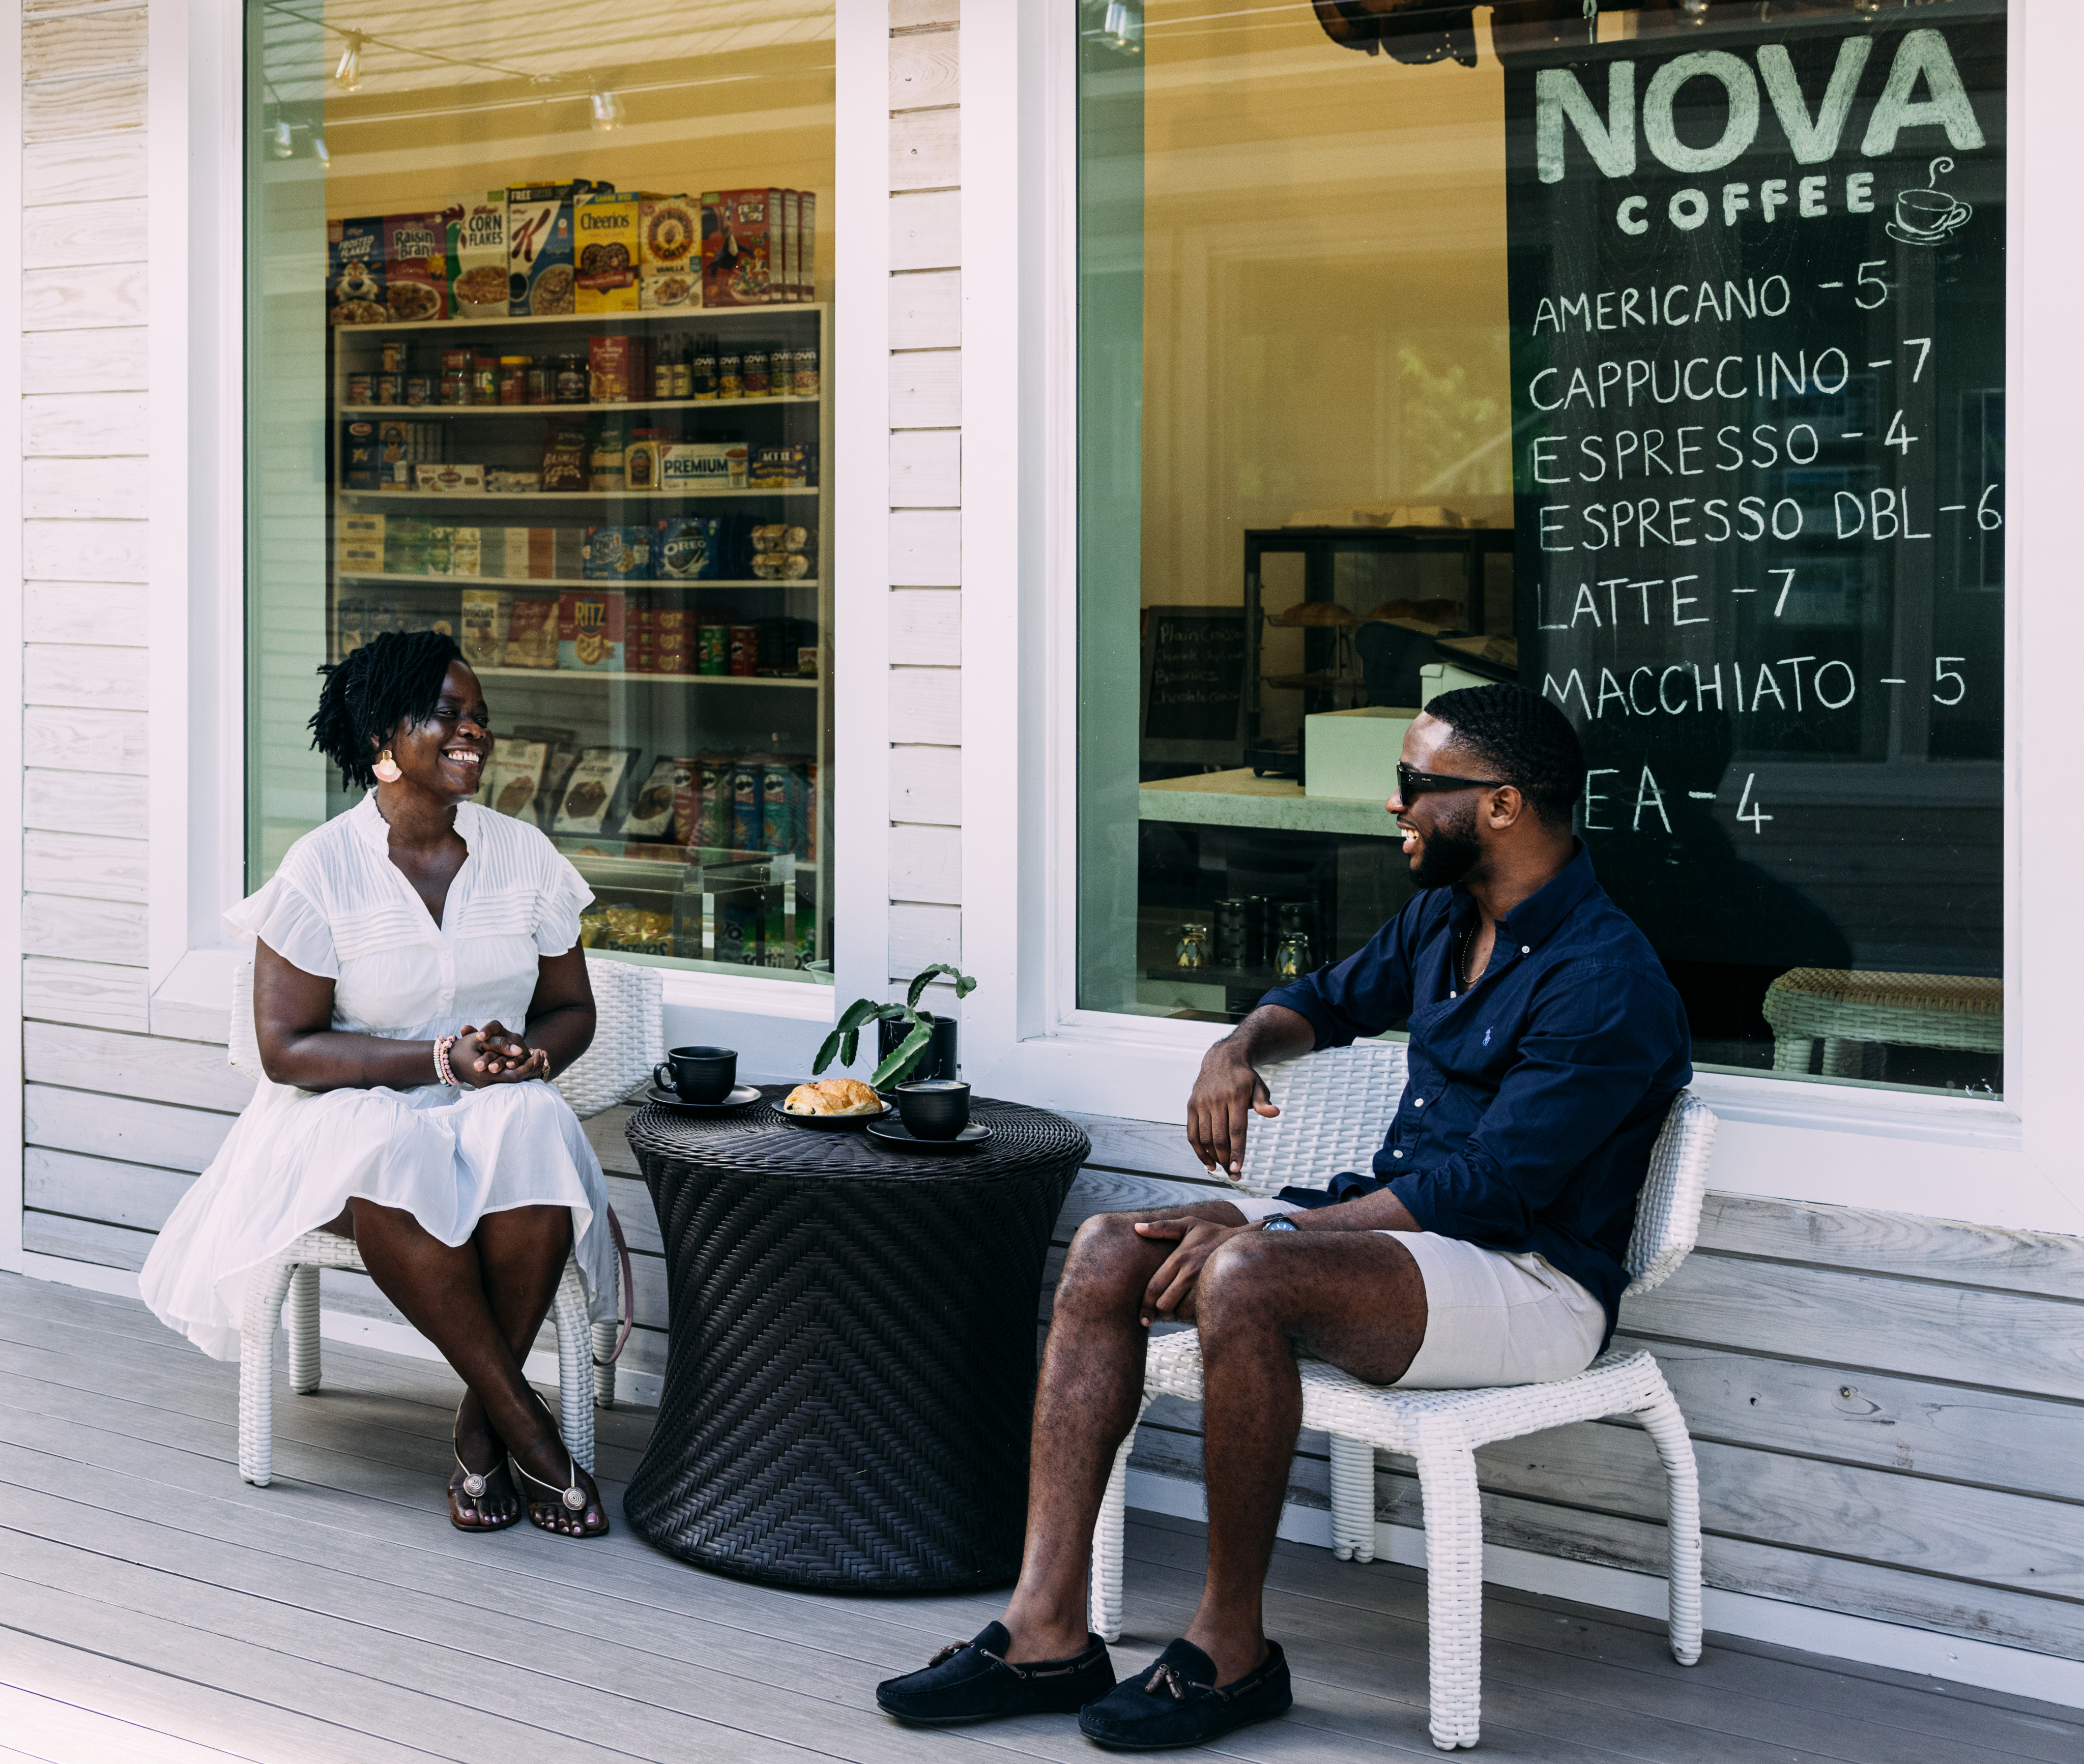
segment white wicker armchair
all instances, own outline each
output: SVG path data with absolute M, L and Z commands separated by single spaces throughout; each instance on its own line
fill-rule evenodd
M 241 1330 L 239 1466 L 244 1481 L 265 1487 L 272 1479 L 273 1335 L 287 1295 L 290 1388 L 301 1395 L 317 1389 L 320 1380 L 320 1269 L 330 1267 L 366 1272 L 353 1240 L 320 1230 L 304 1235 L 249 1276 Z M 596 1005 L 595 1034 L 587 1051 L 553 1081 L 565 1100 L 582 1119 L 614 1106 L 649 1079 L 663 1052 L 662 979 L 657 969 L 590 957 L 587 967 Z M 591 1472 L 595 1459 L 594 1407 L 613 1405 L 614 1368 L 594 1362 L 614 1349 L 616 1326 L 612 1320 L 590 1325 L 587 1297 L 577 1263 L 568 1259 L 551 1310 L 558 1342 L 561 1433 L 574 1458 Z M 235 971 L 228 1063 L 256 1080 L 264 1076 L 253 1023 L 251 958 Z
M 1378 1449 L 1416 1457 L 1424 1509 L 1428 1575 L 1430 1731 L 1443 1750 L 1476 1745 L 1480 1725 L 1483 1523 L 1473 1451 L 1477 1446 L 1574 1422 L 1630 1413 L 1652 1436 L 1667 1478 L 1669 1551 L 1668 1636 L 1679 1663 L 1697 1663 L 1702 1645 L 1698 1485 L 1691 1441 L 1680 1412 L 1650 1353 L 1609 1351 L 1578 1376 L 1555 1383 L 1481 1390 L 1407 1392 L 1367 1384 L 1320 1360 L 1302 1360 L 1303 1427 L 1329 1432 L 1333 1550 L 1341 1559 L 1372 1560 L 1375 1544 L 1375 1453 Z M 1251 1122 L 1241 1187 L 1268 1197 L 1286 1185 L 1323 1187 L 1341 1170 L 1367 1170 L 1405 1081 L 1405 1047 L 1371 1040 L 1268 1068 L 1264 1075 L 1281 1115 Z M 1654 1147 L 1626 1259 L 1634 1292 L 1668 1280 L 1696 1242 L 1716 1120 L 1690 1090 L 1676 1098 Z M 1117 1455 L 1094 1539 L 1091 1627 L 1110 1641 L 1120 1635 L 1124 1511 L 1133 1430 Z M 1161 1394 L 1199 1401 L 1203 1394 L 1199 1336 L 1184 1330 L 1154 1339 L 1148 1351 L 1144 1407 Z

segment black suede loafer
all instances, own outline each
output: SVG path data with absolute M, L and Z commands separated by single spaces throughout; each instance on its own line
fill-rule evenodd
M 1004 1657 L 1011 1641 L 1007 1630 L 996 1621 L 986 1626 L 971 1643 L 946 1647 L 926 1668 L 882 1682 L 875 1692 L 879 1707 L 904 1724 L 918 1726 L 952 1725 L 1030 1714 L 1072 1714 L 1107 1693 L 1116 1682 L 1106 1643 L 1091 1635 L 1085 1651 L 1067 1659 L 1014 1664 Z
M 1151 1668 L 1082 1710 L 1079 1725 L 1086 1738 L 1111 1750 L 1156 1750 L 1201 1745 L 1242 1727 L 1281 1715 L 1293 1705 L 1290 1675 L 1281 1646 L 1270 1643 L 1267 1658 L 1259 1667 L 1229 1686 L 1217 1688 L 1214 1664 L 1202 1650 L 1183 1639 L 1171 1643 Z

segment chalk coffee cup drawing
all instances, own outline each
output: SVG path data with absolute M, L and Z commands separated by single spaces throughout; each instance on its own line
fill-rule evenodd
M 1891 237 L 1902 243 L 1927 245 L 1938 243 L 1964 225 L 1974 213 L 1972 206 L 1937 185 L 1939 176 L 1955 168 L 1952 159 L 1942 157 L 1930 162 L 1930 185 L 1903 190 L 1896 199 L 1893 220 L 1884 228 Z
M 713 1047 L 692 1046 L 671 1049 L 667 1060 L 654 1068 L 654 1079 L 660 1089 L 673 1089 L 684 1102 L 714 1105 L 731 1094 L 735 1082 L 736 1051 Z

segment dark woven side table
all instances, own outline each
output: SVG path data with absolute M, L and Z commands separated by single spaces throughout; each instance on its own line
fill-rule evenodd
M 623 1504 L 632 1528 L 655 1545 L 703 1567 L 778 1584 L 870 1593 L 993 1587 L 1015 1578 L 1023 1547 L 1039 1292 L 1052 1228 L 1091 1146 L 1077 1127 L 1044 1110 L 978 1099 L 972 1113 L 995 1137 L 974 1151 L 935 1154 L 897 1151 L 858 1131 L 805 1130 L 775 1119 L 765 1100 L 787 1094 L 781 1085 L 735 1115 L 693 1118 L 646 1106 L 626 1128 L 662 1224 L 669 1289 L 669 1355 L 657 1426 Z

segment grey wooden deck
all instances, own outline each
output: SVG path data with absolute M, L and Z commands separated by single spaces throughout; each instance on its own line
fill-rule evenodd
M 698 1573 L 619 1530 L 605 1543 L 581 1546 L 519 1528 L 489 1538 L 455 1533 L 442 1511 L 455 1381 L 441 1367 L 328 1343 L 324 1390 L 299 1399 L 278 1382 L 276 1484 L 256 1491 L 235 1475 L 236 1368 L 206 1360 L 133 1303 L 0 1275 L 0 1759 L 191 1764 L 228 1758 L 263 1761 L 724 1759 L 739 1764 L 817 1756 L 862 1761 L 1095 1758 L 1067 1722 L 1037 1720 L 938 1735 L 900 1730 L 873 1710 L 871 1687 L 995 1613 L 993 1598 L 842 1599 L 777 1592 Z M 1656 1626 L 1493 1588 L 1487 1602 L 1485 1758 L 1586 1764 L 1608 1758 L 1730 1764 L 1816 1759 L 1952 1764 L 2018 1758 L 2067 1764 L 2084 1755 L 2084 1724 L 2057 1708 L 1711 1635 L 1705 1664 L 1688 1672 L 1671 1664 Z M 1269 1628 L 1290 1651 L 1298 1700 L 1289 1718 L 1234 1737 L 1221 1753 L 1252 1760 L 1369 1761 L 1436 1757 L 1425 1734 L 1423 1577 L 1399 1566 L 1338 1564 L 1324 1550 L 1282 1544 L 1269 1588 Z M 1183 1625 L 1197 1589 L 1204 1546 L 1197 1525 L 1148 1518 L 1131 1526 L 1123 1671 L 1138 1666 Z M 604 1414 L 600 1469 L 612 1512 L 649 1431 L 646 1411 Z

